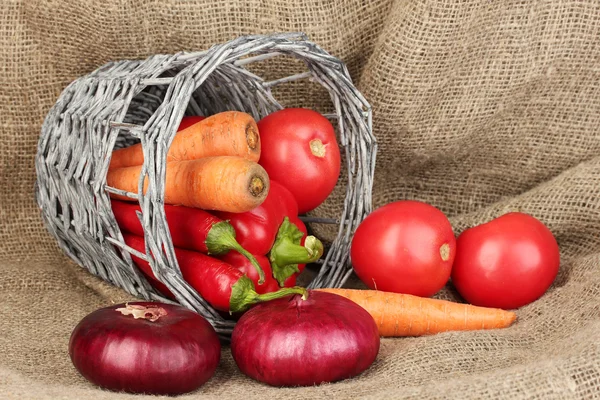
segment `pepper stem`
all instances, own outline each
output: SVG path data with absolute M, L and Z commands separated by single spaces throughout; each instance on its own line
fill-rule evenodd
M 257 271 L 259 277 L 258 284 L 261 285 L 265 282 L 265 274 L 255 257 L 241 246 L 236 239 L 234 227 L 227 221 L 221 221 L 212 225 L 212 226 L 207 235 L 205 243 L 209 254 L 224 254 L 232 250 L 235 250 L 246 257 Z
M 276 239 L 269 254 L 269 258 L 274 278 L 278 281 L 279 285 L 283 287 L 286 280 L 295 273 L 299 272 L 298 264 L 305 264 L 317 261 L 322 256 L 324 249 L 322 242 L 312 235 L 307 237 L 303 246 L 299 244 L 304 234 L 296 225 L 290 222 L 288 217 L 285 218 L 279 229 Z
M 232 287 L 232 292 L 230 300 L 230 314 L 247 310 L 250 306 L 261 302 L 265 302 L 292 295 L 297 294 L 301 295 L 304 301 L 307 298 L 308 292 L 306 288 L 297 286 L 289 288 L 283 288 L 277 291 L 259 294 L 255 291 L 254 285 L 250 279 L 243 275 Z

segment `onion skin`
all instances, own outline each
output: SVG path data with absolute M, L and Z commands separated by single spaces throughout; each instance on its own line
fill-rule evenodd
M 381 344 L 377 325 L 373 319 L 363 308 L 340 296 L 324 292 L 309 291 L 308 298 L 304 300 L 298 295 L 288 298 L 284 298 L 256 305 L 242 316 L 233 330 L 231 344 L 232 355 L 239 369 L 246 375 L 256 380 L 274 386 L 306 386 L 338 381 L 358 375 L 368 368 L 376 358 Z
M 81 320 L 72 333 L 69 344 L 69 351 L 72 362 L 81 375 L 98 386 L 115 391 L 161 395 L 174 395 L 190 392 L 200 387 L 212 377 L 220 361 L 221 347 L 218 337 L 210 323 L 200 315 L 180 306 L 148 302 L 131 302 L 128 306 L 160 307 L 166 313 L 154 321 L 123 314 L 118 308 L 126 308 L 125 303 L 96 310 Z

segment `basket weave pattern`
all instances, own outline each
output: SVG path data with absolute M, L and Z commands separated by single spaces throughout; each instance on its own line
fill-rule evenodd
M 76 262 L 94 274 L 134 295 L 145 299 L 169 302 L 153 289 L 131 261 L 130 253 L 149 261 L 155 276 L 169 288 L 180 303 L 206 317 L 221 336 L 228 337 L 235 323 L 224 319 L 183 279 L 177 264 L 164 213 L 164 191 L 166 154 L 183 115 L 209 115 L 228 110 L 246 111 L 257 120 L 284 107 L 272 96 L 271 87 L 298 80 L 313 80 L 329 90 L 335 113 L 327 116 L 337 124 L 338 140 L 345 155 L 348 181 L 342 215 L 332 217 L 339 219 L 339 231 L 324 259 L 321 269 L 309 287 L 341 287 L 350 274 L 349 249 L 351 235 L 358 224 L 372 209 L 371 194 L 377 144 L 372 134 L 371 107 L 354 86 L 345 65 L 310 41 L 301 33 L 245 36 L 200 52 L 152 56 L 145 60 L 111 62 L 70 84 L 62 93 L 43 124 L 36 160 L 36 196 L 46 226 L 64 251 Z M 122 192 L 105 184 L 112 149 L 139 141 L 143 144 L 144 162 L 137 193 Z M 146 255 L 127 247 L 111 211 L 109 192 L 136 198 L 141 207 L 140 218 L 145 231 Z M 275 57 L 294 57 L 305 62 L 308 71 L 272 81 L 266 81 L 246 69 L 246 65 Z M 144 178 L 149 182 L 146 194 L 141 191 Z

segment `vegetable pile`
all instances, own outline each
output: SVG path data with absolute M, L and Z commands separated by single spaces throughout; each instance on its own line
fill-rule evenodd
M 164 210 L 176 256 L 183 278 L 207 301 L 217 310 L 232 313 L 244 311 L 252 304 L 298 292 L 298 288 L 294 289 L 296 278 L 306 263 L 317 261 L 323 255 L 323 245 L 315 236 L 307 236 L 307 229 L 298 216 L 298 205 L 295 198 L 284 185 L 274 181 L 258 163 L 264 152 L 256 121 L 246 113 L 227 111 L 206 118 L 184 117 L 167 155 Z M 121 190 L 136 192 L 143 156 L 140 143 L 126 148 L 113 151 L 107 177 L 107 184 Z M 140 206 L 127 197 L 111 193 L 113 213 L 127 245 L 140 252 L 145 253 L 144 232 L 139 216 Z M 154 287 L 166 296 L 175 299 L 168 288 L 155 277 L 148 262 L 132 255 L 133 260 Z
M 550 230 L 535 217 L 514 211 L 465 230 L 456 238 L 447 216 L 432 205 L 414 200 L 400 200 L 381 206 L 365 218 L 356 229 L 350 243 L 350 259 L 355 273 L 368 290 L 328 288 L 309 290 L 295 283 L 307 264 L 317 266 L 325 245 L 308 231 L 300 216 L 320 206 L 331 194 L 340 176 L 340 153 L 333 126 L 323 115 L 308 109 L 282 109 L 257 122 L 244 112 L 228 111 L 209 116 L 184 116 L 166 156 L 164 212 L 182 278 L 224 316 L 238 320 L 232 333 L 230 349 L 240 372 L 255 380 L 274 386 L 304 386 L 349 379 L 369 369 L 378 356 L 381 337 L 425 336 L 446 332 L 507 328 L 517 320 L 514 310 L 539 299 L 553 283 L 560 265 L 559 247 Z M 196 390 L 213 376 L 219 363 L 222 348 L 214 329 L 205 318 L 180 306 L 153 302 L 138 302 L 102 308 L 86 316 L 73 331 L 68 348 L 75 368 L 88 380 L 106 389 L 136 393 L 175 395 Z M 122 191 L 137 192 L 144 159 L 141 144 L 113 151 L 106 184 Z M 140 206 L 134 199 L 110 192 L 112 210 L 126 246 L 137 252 L 146 253 Z M 130 258 L 154 288 L 167 298 L 177 300 L 167 285 L 155 276 L 149 262 L 133 254 Z M 430 298 L 450 282 L 466 302 L 460 303 Z

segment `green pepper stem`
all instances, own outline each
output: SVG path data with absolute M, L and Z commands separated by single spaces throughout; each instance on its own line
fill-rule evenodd
M 300 294 L 305 301 L 308 295 L 308 290 L 305 288 L 297 286 L 289 288 L 283 288 L 277 291 L 260 294 L 257 293 L 251 280 L 245 276 L 242 276 L 232 287 L 232 292 L 230 300 L 230 313 L 241 312 L 247 310 L 252 305 L 262 302 L 266 302 L 291 295 Z
M 247 258 L 256 270 L 259 276 L 258 284 L 261 285 L 265 282 L 265 274 L 255 257 L 238 243 L 235 236 L 235 228 L 227 221 L 220 221 L 212 226 L 207 235 L 205 243 L 209 254 L 224 254 L 232 250 L 238 251 L 241 254 Z
M 317 261 L 323 253 L 323 245 L 315 236 L 308 236 L 305 241 L 305 246 L 294 244 L 291 240 L 287 239 L 280 241 L 277 245 L 273 247 L 270 253 L 270 257 L 271 261 L 278 265 L 299 264 L 304 264 Z
M 258 285 L 262 285 L 265 281 L 265 276 L 264 272 L 256 259 L 251 253 L 246 250 L 240 245 L 238 243 L 238 247 L 232 249 L 237 251 L 248 259 L 257 271 L 259 275 Z
M 308 294 L 307 289 L 299 286 L 294 286 L 296 287 L 278 289 L 278 291 L 261 294 L 257 294 L 255 302 L 264 302 L 269 301 L 283 297 L 291 295 L 298 294 L 302 295 L 302 299 L 306 299 Z
M 305 264 L 317 261 L 322 256 L 324 249 L 322 242 L 314 236 L 307 236 L 304 246 L 300 245 L 301 240 L 304 234 L 296 225 L 290 222 L 288 217 L 286 217 L 280 227 L 275 241 L 269 254 L 269 259 L 274 277 L 282 288 L 286 280 L 292 275 L 299 272 L 298 264 Z

